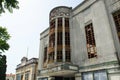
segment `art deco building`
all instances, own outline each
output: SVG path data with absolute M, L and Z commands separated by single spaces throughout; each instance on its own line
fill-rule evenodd
M 55 8 L 51 10 L 49 17 L 49 28 L 48 28 L 40 34 L 40 51 L 39 56 L 38 73 L 37 80 L 120 80 L 120 33 L 119 35 L 120 29 L 119 31 L 120 25 L 120 0 L 84 0 L 83 2 L 78 5 L 74 8 L 63 6 L 55 7 Z
M 38 63 L 38 58 L 32 58 L 28 60 L 26 57 L 24 57 L 21 59 L 21 63 L 17 65 L 16 72 L 16 80 L 36 80 L 36 77 L 37 73 L 36 75 L 37 71 Z

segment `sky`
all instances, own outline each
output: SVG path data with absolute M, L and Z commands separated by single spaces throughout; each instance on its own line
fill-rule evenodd
M 33 57 L 38 58 L 39 54 L 40 35 L 40 33 L 49 27 L 49 13 L 54 7 L 61 6 L 66 6 L 74 8 L 75 7 L 83 1 L 84 0 L 17 0 L 19 1 L 19 5 L 20 9 L 16 10 L 17 9 L 14 9 L 12 14 L 7 11 L 3 14 L 0 17 L 0 26 L 5 27 L 6 27 L 8 32 L 11 36 L 10 40 L 8 42 L 10 46 L 9 50 L 4 53 L 7 57 L 7 74 L 14 73 L 15 75 L 15 70 L 17 65 L 21 63 L 21 61 L 22 57 L 26 57 L 27 55 L 28 59 L 33 58 Z

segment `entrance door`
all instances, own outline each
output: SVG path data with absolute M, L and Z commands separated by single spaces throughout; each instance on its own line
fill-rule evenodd
M 64 78 L 64 80 L 70 80 L 70 78 Z

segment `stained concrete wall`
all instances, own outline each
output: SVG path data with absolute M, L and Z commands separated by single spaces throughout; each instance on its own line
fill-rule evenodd
M 113 61 L 117 61 L 115 53 L 116 52 L 114 44 L 112 35 L 110 26 L 109 21 L 106 10 L 104 1 L 102 0 L 88 0 L 88 2 L 84 3 L 73 10 L 72 14 L 72 18 L 70 20 L 71 24 L 70 28 L 71 38 L 72 56 L 72 60 L 73 64 L 76 64 L 80 66 L 87 66 L 101 63 Z M 97 58 L 89 59 L 88 60 L 88 55 L 86 47 L 86 42 L 85 29 L 85 25 L 90 24 L 88 23 L 93 23 L 93 26 L 95 39 L 97 51 Z
M 40 41 L 39 54 L 39 59 L 38 64 L 39 62 L 38 66 L 38 70 L 41 70 L 43 68 L 43 64 L 44 52 L 44 48 L 47 47 L 48 47 L 49 38 L 48 33 L 49 33 L 49 29 L 48 27 L 45 31 L 40 34 Z

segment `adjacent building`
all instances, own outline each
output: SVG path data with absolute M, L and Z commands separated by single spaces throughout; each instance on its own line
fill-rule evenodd
M 40 34 L 40 49 L 39 56 L 38 73 L 37 80 L 120 80 L 120 0 L 84 0 L 83 2 L 78 5 L 74 8 L 63 6 L 58 6 L 51 10 L 49 17 L 49 28 L 48 28 Z
M 15 74 L 11 74 L 13 73 L 9 74 L 6 74 L 6 80 L 15 80 Z
M 32 58 L 28 60 L 28 58 L 24 57 L 21 59 L 21 63 L 17 65 L 16 72 L 16 80 L 36 80 L 36 77 L 37 73 L 36 75 L 37 71 L 38 63 L 38 58 Z

